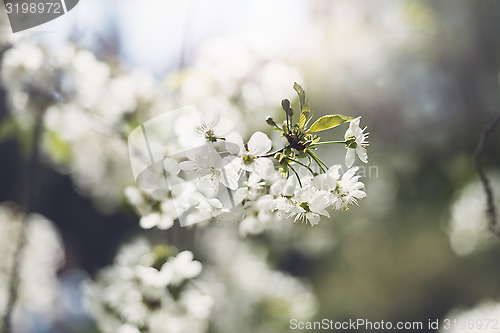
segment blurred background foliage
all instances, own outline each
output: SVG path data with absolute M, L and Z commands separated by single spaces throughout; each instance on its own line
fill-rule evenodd
M 334 113 L 361 116 L 370 133 L 369 162 L 364 180 L 368 196 L 359 206 L 336 214 L 332 219 L 313 228 L 295 224 L 286 239 L 297 243 L 284 245 L 278 229 L 250 239 L 265 245 L 275 266 L 311 282 L 319 303 L 316 319 L 345 320 L 359 318 L 390 321 L 424 321 L 444 317 L 453 309 L 473 306 L 486 299 L 498 300 L 500 294 L 499 275 L 500 243 L 485 229 L 484 198 L 471 159 L 481 131 L 500 109 L 499 71 L 500 63 L 500 2 L 492 0 L 421 1 L 417 0 L 335 1 L 280 1 L 275 3 L 214 1 L 212 6 L 194 0 L 185 6 L 171 0 L 165 6 L 153 1 L 111 1 L 109 6 L 86 0 L 73 11 L 100 10 L 95 25 L 82 23 L 92 15 L 82 16 L 67 34 L 68 39 L 51 43 L 51 37 L 43 34 L 20 34 L 14 41 L 6 31 L 1 37 L 14 48 L 25 39 L 33 39 L 57 53 L 65 42 L 91 52 L 114 71 L 129 73 L 136 67 L 149 72 L 159 93 L 150 99 L 163 101 L 156 111 L 137 106 L 117 123 L 122 141 L 130 128 L 156 114 L 187 104 L 205 105 L 206 94 L 218 98 L 217 108 L 224 104 L 246 134 L 258 129 L 266 130 L 265 115 L 276 113 L 281 99 L 293 97 L 292 82 L 298 80 L 306 90 L 316 115 Z M 124 186 L 133 183 L 131 175 L 117 184 L 111 202 L 75 183 L 74 170 L 62 167 L 46 154 L 39 174 L 40 186 L 34 210 L 56 223 L 64 245 L 66 260 L 59 272 L 60 277 L 69 270 L 80 270 L 91 276 L 100 268 L 110 263 L 119 243 L 140 232 L 138 219 L 120 193 Z M 7 76 L 0 99 L 0 169 L 0 201 L 22 202 L 28 155 L 23 147 L 31 129 L 22 130 L 13 120 L 5 92 L 11 82 Z M 487 142 L 483 162 L 490 175 L 498 174 L 500 162 L 500 129 Z M 47 146 L 56 157 L 78 147 L 55 135 Z M 178 9 L 181 18 L 157 25 L 145 25 L 155 6 L 164 11 L 167 22 Z M 322 150 L 329 162 L 343 160 L 343 149 Z M 182 236 L 182 230 L 175 228 L 159 234 L 169 239 Z M 101 156 L 90 156 L 89 168 L 104 162 Z M 135 10 L 141 14 L 126 21 L 122 16 Z M 148 33 L 156 39 L 153 44 L 140 44 L 137 40 L 149 40 Z M 188 248 L 189 244 L 178 237 L 176 246 Z M 126 154 L 120 167 L 129 172 Z M 113 6 L 124 6 L 118 14 L 110 12 Z M 155 59 L 156 46 L 164 59 Z M 493 178 L 495 188 L 500 189 L 498 178 Z

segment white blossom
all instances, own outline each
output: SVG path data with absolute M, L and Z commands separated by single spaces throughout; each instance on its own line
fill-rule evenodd
M 368 134 L 363 132 L 366 129 L 361 129 L 359 126 L 360 121 L 360 117 L 359 117 L 350 121 L 350 125 L 345 134 L 345 138 L 349 143 L 347 150 L 345 159 L 347 167 L 351 167 L 354 163 L 356 153 L 362 162 L 367 163 L 368 159 L 367 150 L 366 148 L 368 144 L 367 137 L 368 139 Z M 350 143 L 349 140 L 354 140 Z
M 57 278 L 57 272 L 64 263 L 64 252 L 60 237 L 53 223 L 39 214 L 31 214 L 27 216 L 14 203 L 1 203 L 0 208 L 0 250 L 2 257 L 0 264 L 0 312 L 4 313 L 6 308 L 9 290 L 11 283 L 13 262 L 18 244 L 23 231 L 26 238 L 22 259 L 20 263 L 17 284 L 18 299 L 13 320 L 14 329 L 21 327 L 20 325 L 36 318 L 47 320 L 57 315 L 57 305 L 61 295 Z
M 363 191 L 364 187 L 363 183 L 359 181 L 360 175 L 355 175 L 359 167 L 353 167 L 347 171 L 337 183 L 337 187 L 332 193 L 332 204 L 335 210 L 346 209 L 350 205 L 354 204 L 358 204 L 358 200 L 366 197 L 366 193 Z
M 271 159 L 262 157 L 271 150 L 272 143 L 268 136 L 261 132 L 255 132 L 250 138 L 245 147 L 242 141 L 237 142 L 241 148 L 237 163 L 240 165 L 241 169 L 258 175 L 262 178 L 265 178 L 270 172 L 270 170 L 274 170 L 274 166 Z
M 193 253 L 189 251 L 183 251 L 178 254 L 175 258 L 171 259 L 164 265 L 172 270 L 171 284 L 179 284 L 185 280 L 193 278 L 200 274 L 202 267 L 201 262 L 193 260 Z
M 219 183 L 221 183 L 229 189 L 236 190 L 238 185 L 239 176 L 237 171 L 231 163 L 233 159 L 226 157 L 222 158 L 211 143 L 205 146 L 190 150 L 186 152 L 186 156 L 189 160 L 180 163 L 180 168 L 185 171 L 193 172 L 196 176 L 196 182 L 199 188 L 208 188 L 216 190 L 218 189 Z
M 460 308 L 454 309 L 447 314 L 444 318 L 453 318 L 450 323 L 449 327 L 442 327 L 437 331 L 440 333 L 448 332 L 453 333 L 464 333 L 472 331 L 479 333 L 493 332 L 497 331 L 496 322 L 500 315 L 500 304 L 497 300 L 489 299 L 484 299 L 477 304 L 470 308 Z
M 119 252 L 113 264 L 100 271 L 94 281 L 86 283 L 84 287 L 88 307 L 101 330 L 106 333 L 119 332 L 132 332 L 136 331 L 164 332 L 168 327 L 172 327 L 172 331 L 177 332 L 177 328 L 184 329 L 190 326 L 191 332 L 201 333 L 206 331 L 213 303 L 212 296 L 190 283 L 181 284 L 199 275 L 202 269 L 201 263 L 193 259 L 193 254 L 189 251 L 183 251 L 172 257 L 170 249 L 164 246 L 157 246 L 153 248 L 145 239 L 139 239 L 122 247 Z M 196 284 L 203 287 L 203 281 Z
M 301 223 L 308 222 L 313 226 L 318 224 L 320 220 L 320 215 L 329 217 L 329 213 L 325 210 L 330 204 L 328 192 L 317 190 L 315 187 L 309 186 L 298 190 L 294 198 L 294 204 L 289 211 L 292 217 L 294 216 L 294 222 L 300 221 Z

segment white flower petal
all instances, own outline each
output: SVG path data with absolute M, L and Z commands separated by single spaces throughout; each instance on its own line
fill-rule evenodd
M 321 210 L 316 212 L 320 215 L 321 215 L 325 216 L 330 217 L 330 216 L 327 210 L 325 209 Z
M 172 217 L 164 215 L 163 214 L 157 224 L 158 229 L 163 230 L 169 229 L 173 226 L 174 222 L 174 220 Z
M 359 168 L 360 167 L 356 166 L 352 168 L 351 168 L 347 171 L 346 171 L 342 177 L 342 181 L 348 180 L 353 178 L 355 174 Z
M 242 236 L 245 236 L 249 234 L 258 234 L 264 231 L 264 229 L 265 225 L 257 218 L 253 216 L 249 216 L 244 219 L 241 222 L 239 226 L 239 231 Z
M 355 150 L 353 149 L 347 148 L 346 156 L 345 159 L 346 165 L 347 167 L 351 167 L 354 163 L 355 155 Z
M 356 136 L 358 129 L 360 129 L 359 125 L 360 121 L 360 117 L 354 118 L 356 119 L 351 120 L 349 127 L 346 132 L 345 135 L 345 137 L 346 139 L 351 136 Z
M 272 143 L 270 139 L 269 139 L 267 135 L 261 132 L 255 132 L 251 137 L 248 143 L 248 150 L 251 155 L 253 155 L 257 156 L 266 154 L 271 148 L 272 147 Z
M 225 137 L 226 147 L 227 150 L 232 154 L 238 155 L 242 153 L 244 150 L 244 144 L 243 139 L 239 133 L 233 132 Z
M 253 161 L 252 166 L 252 171 L 253 171 L 258 175 L 263 178 L 265 178 L 270 174 L 271 170 L 274 170 L 274 166 L 273 161 L 267 158 L 258 158 Z
M 238 188 L 238 184 L 240 176 L 238 165 L 234 159 L 231 163 L 226 164 L 224 168 L 221 170 L 220 181 L 223 185 L 232 190 L 236 190 Z
M 225 118 L 223 118 L 219 120 L 219 121 L 213 128 L 215 136 L 219 138 L 224 138 L 232 132 L 233 132 L 234 127 L 234 123 L 230 120 Z
M 179 164 L 180 169 L 186 171 L 193 171 L 197 169 L 197 164 L 191 161 L 184 161 Z
M 297 178 L 293 176 L 286 180 L 284 187 L 282 191 L 282 195 L 285 196 L 289 196 L 287 197 L 293 196 L 294 193 L 297 188 L 297 183 L 298 185 Z
M 158 213 L 150 213 L 150 214 L 143 216 L 140 220 L 140 226 L 144 229 L 150 229 L 156 226 L 160 220 L 161 218 L 160 214 Z
M 317 195 L 311 200 L 311 201 L 309 205 L 311 211 L 317 213 L 318 213 L 328 207 L 330 201 L 328 197 L 327 193 L 321 193 Z
M 356 152 L 359 158 L 362 162 L 367 163 L 368 159 L 367 152 L 366 148 L 360 147 L 359 146 L 356 148 Z
M 312 226 L 317 225 L 320 221 L 320 216 L 317 214 L 311 213 L 307 213 L 306 215 L 307 219 Z
M 240 204 L 241 202 L 247 198 L 249 193 L 248 188 L 238 188 L 233 195 L 233 197 L 235 205 Z
M 176 160 L 169 158 L 165 158 L 163 161 L 163 167 L 165 171 L 169 174 L 173 175 L 177 175 L 179 172 L 179 164 Z
M 206 112 L 200 114 L 200 118 L 202 118 L 201 122 L 203 126 L 209 129 L 213 129 L 219 121 L 220 119 L 220 112 L 218 111 L 211 111 L 213 110 Z

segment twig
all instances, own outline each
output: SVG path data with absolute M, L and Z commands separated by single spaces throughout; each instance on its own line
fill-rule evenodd
M 40 153 L 40 143 L 43 132 L 43 119 L 44 111 L 37 112 L 34 131 L 27 177 L 24 188 L 24 215 L 21 221 L 21 226 L 19 238 L 17 242 L 11 269 L 10 273 L 6 309 L 2 321 L 2 333 L 12 333 L 12 316 L 18 297 L 18 289 L 20 282 L 20 274 L 22 258 L 27 239 L 26 230 L 29 220 L 29 214 L 31 213 L 36 197 L 39 177 Z
M 284 151 L 285 147 L 282 148 L 274 152 L 269 153 L 265 155 L 257 156 L 257 158 L 267 158 L 274 157 L 274 155 L 278 153 L 282 153 Z
M 491 134 L 494 130 L 496 126 L 500 123 L 500 113 L 498 113 L 492 121 L 486 125 L 484 129 L 481 133 L 479 138 L 479 142 L 476 148 L 474 155 L 474 162 L 475 168 L 478 174 L 483 186 L 486 197 L 486 201 L 487 207 L 486 211 L 488 219 L 489 230 L 497 236 L 500 237 L 500 226 L 497 221 L 497 214 L 494 202 L 494 196 L 492 188 L 490 182 L 485 173 L 480 162 L 480 158 L 483 153 L 486 141 Z

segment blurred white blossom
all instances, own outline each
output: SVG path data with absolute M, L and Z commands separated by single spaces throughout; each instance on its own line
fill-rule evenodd
M 42 216 L 37 214 L 31 214 L 27 217 L 21 212 L 20 208 L 10 203 L 1 203 L 0 208 L 0 250 L 2 257 L 0 264 L 0 314 L 5 312 L 9 289 L 11 283 L 17 283 L 18 301 L 16 306 L 14 326 L 27 324 L 35 317 L 51 320 L 57 315 L 56 307 L 60 294 L 57 273 L 64 262 L 64 252 L 60 237 L 53 223 Z M 11 281 L 14 258 L 22 232 L 23 224 L 23 219 L 26 219 L 24 232 L 26 238 L 26 242 L 22 251 L 19 263 L 19 277 L 17 282 Z
M 212 319 L 216 332 L 288 332 L 290 318 L 311 319 L 317 310 L 317 301 L 308 284 L 286 273 L 275 269 L 269 264 L 265 248 L 242 240 L 238 237 L 237 230 L 231 227 L 223 228 L 214 227 L 204 229 L 201 241 L 202 248 L 210 260 L 206 266 L 205 279 L 217 296 L 213 311 Z
M 129 128 L 129 120 L 134 118 L 134 112 L 145 109 L 156 101 L 161 100 L 151 75 L 142 71 L 132 70 L 128 74 L 105 62 L 98 60 L 92 52 L 77 47 L 71 43 L 65 43 L 55 52 L 47 45 L 34 38 L 25 38 L 14 44 L 12 48 L 5 53 L 2 64 L 2 81 L 7 91 L 11 118 L 22 130 L 32 130 L 37 114 L 44 113 L 43 122 L 46 129 L 43 141 L 43 150 L 57 170 L 71 175 L 75 184 L 81 192 L 92 197 L 96 205 L 105 212 L 111 212 L 116 208 L 122 189 L 133 181 L 128 170 L 122 166 L 128 164 L 127 147 L 124 137 Z
M 480 302 L 472 308 L 457 308 L 451 311 L 445 317 L 449 321 L 440 320 L 440 329 L 438 332 L 442 333 L 447 332 L 456 333 L 475 332 L 479 333 L 492 332 L 496 332 L 500 329 L 498 319 L 500 316 L 500 303 L 491 299 L 487 299 Z
M 137 239 L 121 248 L 115 259 L 114 264 L 104 269 L 98 273 L 95 282 L 89 282 L 84 285 L 87 298 L 88 307 L 103 332 L 141 332 L 145 331 L 154 332 L 185 332 L 188 327 L 190 332 L 205 332 L 213 302 L 212 297 L 203 290 L 199 289 L 203 282 L 193 283 L 192 279 L 200 274 L 202 267 L 201 263 L 193 259 L 193 254 L 188 251 L 183 251 L 174 256 L 166 246 L 159 245 L 153 248 L 146 239 Z
M 465 186 L 450 207 L 450 219 L 448 225 L 448 231 L 451 247 L 456 254 L 461 255 L 469 255 L 483 250 L 493 243 L 494 237 L 488 228 L 488 220 L 486 214 L 486 197 L 482 185 L 478 180 Z M 490 177 L 494 193 L 500 192 L 500 177 L 496 174 L 492 174 Z

